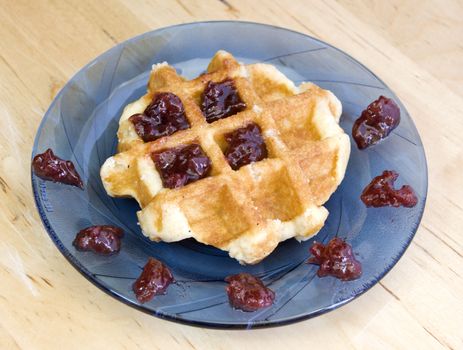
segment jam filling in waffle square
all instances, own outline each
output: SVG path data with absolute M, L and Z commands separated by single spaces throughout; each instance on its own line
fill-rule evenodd
M 155 95 L 152 101 L 142 113 L 132 115 L 129 119 L 133 124 L 136 132 L 143 140 L 145 142 L 153 141 L 161 137 L 170 135 L 180 130 L 186 129 L 190 127 L 188 120 L 186 118 L 183 104 L 179 97 L 172 93 L 167 92 L 163 92 Z
M 160 174 L 162 181 L 164 187 L 172 189 L 184 186 L 188 184 L 196 181 L 205 177 L 210 173 L 211 165 L 211 160 L 205 153 L 199 144 L 191 144 L 189 145 L 176 147 L 161 151 L 152 153 L 151 156 L 155 164 L 156 168 Z
M 226 141 L 228 145 L 224 153 L 227 160 L 232 169 L 236 170 L 245 165 L 262 160 L 262 159 L 267 158 L 268 154 L 266 146 L 262 136 L 260 127 L 256 123 L 251 123 L 246 126 L 224 135 Z
M 209 81 L 202 95 L 201 102 L 201 109 L 208 123 L 211 123 L 220 119 L 226 118 L 242 111 L 246 108 L 246 104 L 241 99 L 234 83 L 232 79 L 227 79 L 219 83 Z

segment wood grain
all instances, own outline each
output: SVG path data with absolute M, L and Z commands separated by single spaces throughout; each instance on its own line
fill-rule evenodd
M 462 178 L 463 150 L 461 145 L 463 98 L 463 6 L 460 0 L 436 1 L 398 0 L 388 1 L 312 1 L 294 0 L 290 2 L 265 1 L 207 0 L 199 2 L 186 0 L 168 1 L 157 0 L 131 1 L 118 0 L 95 2 L 89 0 L 47 1 L 1 0 L 0 5 L 0 110 L 1 119 L 0 138 L 0 349 L 104 348 L 181 349 L 277 349 L 281 348 L 372 349 L 463 349 L 463 241 L 461 237 L 463 220 L 463 182 Z M 50 241 L 35 210 L 29 176 L 31 148 L 36 130 L 46 109 L 65 82 L 83 65 L 117 43 L 142 32 L 177 23 L 213 19 L 240 19 L 279 25 L 315 36 L 344 50 L 373 70 L 397 93 L 413 117 L 423 139 L 429 164 L 429 197 L 423 221 L 411 246 L 395 268 L 376 286 L 364 296 L 336 311 L 311 320 L 279 328 L 250 331 L 222 331 L 194 328 L 160 320 L 131 309 L 98 290 L 69 265 Z

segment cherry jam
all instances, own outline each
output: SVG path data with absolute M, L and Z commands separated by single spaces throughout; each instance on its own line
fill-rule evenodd
M 396 103 L 393 100 L 383 96 L 380 96 L 377 100 L 373 101 L 362 113 L 360 117 L 355 122 L 353 126 L 352 133 L 354 139 L 359 149 L 364 149 L 379 142 L 390 134 L 400 123 L 400 110 Z
M 249 312 L 255 311 L 272 305 L 275 298 L 275 294 L 271 289 L 267 288 L 259 278 L 247 273 L 242 273 L 230 276 L 229 276 L 224 280 L 230 284 L 226 288 L 230 303 L 234 308 Z
M 155 295 L 165 294 L 168 287 L 174 280 L 172 273 L 163 263 L 156 259 L 150 257 L 143 269 L 142 273 L 134 283 L 132 287 L 138 301 L 144 303 L 152 300 Z
M 100 226 L 94 226 L 88 227 L 78 232 L 73 242 L 73 244 L 77 250 L 84 251 L 92 251 L 95 253 L 103 255 L 110 255 L 119 252 L 121 247 L 121 239 L 123 235 L 123 230 L 119 227 L 108 225 L 102 225 Z
M 83 183 L 80 176 L 77 172 L 74 165 L 71 161 L 62 159 L 56 156 L 50 148 L 41 154 L 38 154 L 33 158 L 32 167 L 35 174 L 42 179 L 61 183 L 83 188 Z
M 317 272 L 318 277 L 332 276 L 344 281 L 356 279 L 362 274 L 362 268 L 360 262 L 356 260 L 352 250 L 352 247 L 342 239 L 335 237 L 325 245 L 316 241 L 310 249 L 310 253 L 314 256 L 307 261 L 320 266 Z
M 228 144 L 228 146 L 225 152 L 225 156 L 232 169 L 236 170 L 243 166 L 266 158 L 268 154 L 267 149 L 261 134 L 261 128 L 256 124 L 252 123 L 244 127 L 236 130 L 225 135 L 225 139 Z
M 208 123 L 211 123 L 217 120 L 228 117 L 242 111 L 246 108 L 246 104 L 242 101 L 232 79 L 228 79 L 218 83 L 209 81 L 202 95 L 201 109 Z
M 144 111 L 144 113 L 132 115 L 129 119 L 133 124 L 136 132 L 143 140 L 145 142 L 153 141 L 161 137 L 170 135 L 180 130 L 186 129 L 190 127 L 185 115 L 184 107 L 179 97 L 172 93 L 164 92 L 155 95 L 152 101 Z
M 211 159 L 205 154 L 200 145 L 196 144 L 189 144 L 191 145 L 177 147 L 154 153 L 151 156 L 160 175 L 164 186 L 171 189 L 181 187 L 205 177 L 209 174 L 211 167 Z
M 376 177 L 366 186 L 361 195 L 361 199 L 367 207 L 379 207 L 388 206 L 397 207 L 401 206 L 408 207 L 413 207 L 417 204 L 418 199 L 412 187 L 408 185 L 404 185 L 399 189 L 394 189 L 394 184 L 399 175 L 397 172 L 390 170 L 385 170 L 381 175 Z

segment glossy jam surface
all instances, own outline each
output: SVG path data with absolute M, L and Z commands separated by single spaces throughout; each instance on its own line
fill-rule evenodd
M 256 310 L 270 306 L 273 302 L 275 298 L 275 294 L 271 289 L 267 288 L 259 278 L 247 273 L 242 273 L 230 276 L 229 276 L 224 280 L 230 284 L 226 288 L 230 303 L 234 308 L 249 312 L 256 311 Z
M 143 113 L 132 115 L 129 119 L 134 125 L 136 133 L 142 138 L 144 142 L 148 142 L 153 141 L 161 137 L 173 134 L 177 131 L 189 128 L 189 124 L 186 118 L 183 104 L 179 98 L 179 97 L 172 93 L 159 93 L 154 96 L 152 101 L 148 106 Z
M 360 262 L 356 260 L 352 250 L 352 247 L 342 239 L 335 237 L 329 241 L 326 245 L 318 242 L 314 242 L 310 249 L 310 253 L 313 255 L 308 262 L 314 264 L 319 265 L 319 269 L 317 273 L 318 277 L 332 276 L 344 281 L 356 279 L 362 274 L 362 268 Z
M 211 123 L 217 120 L 228 117 L 242 111 L 246 108 L 246 104 L 242 101 L 234 84 L 233 80 L 228 79 L 218 83 L 209 81 L 204 91 L 202 96 L 201 109 L 208 123 Z
M 77 250 L 84 251 L 91 251 L 97 253 L 97 254 L 108 255 L 119 252 L 121 245 L 121 239 L 123 235 L 123 230 L 119 227 L 108 225 L 102 225 L 100 226 L 94 226 L 88 227 L 78 232 L 73 242 L 73 244 Z
M 55 155 L 51 149 L 47 149 L 44 153 L 38 154 L 33 158 L 32 167 L 35 174 L 42 179 L 71 185 L 81 188 L 83 188 L 83 183 L 75 168 L 74 164 L 70 161 L 61 159 Z
M 177 147 L 154 153 L 151 156 L 159 173 L 160 173 L 164 187 L 171 188 L 176 188 L 184 186 L 189 183 L 193 182 L 205 177 L 209 174 L 211 167 L 211 162 L 209 158 L 198 144 L 189 144 L 191 145 Z
M 390 206 L 397 207 L 401 206 L 408 207 L 413 207 L 417 204 L 418 199 L 412 187 L 408 185 L 404 185 L 399 189 L 394 189 L 394 184 L 399 175 L 397 172 L 390 170 L 385 170 L 381 175 L 376 177 L 366 186 L 361 195 L 361 199 L 367 207 L 377 207 Z
M 154 296 L 165 293 L 167 288 L 174 280 L 172 273 L 163 263 L 156 259 L 150 257 L 143 269 L 142 273 L 134 283 L 132 287 L 138 301 L 142 303 L 150 301 Z
M 225 139 L 228 144 L 228 146 L 225 152 L 225 156 L 232 169 L 236 170 L 243 166 L 266 158 L 268 154 L 267 149 L 261 134 L 261 130 L 259 126 L 253 123 L 252 123 L 244 127 L 236 130 L 230 133 L 225 135 Z
M 391 99 L 381 96 L 377 100 L 373 101 L 362 113 L 360 117 L 355 122 L 353 126 L 352 133 L 353 137 L 356 142 L 359 149 L 364 149 L 377 143 L 389 135 L 391 131 L 395 129 L 400 124 L 400 110 L 396 103 Z

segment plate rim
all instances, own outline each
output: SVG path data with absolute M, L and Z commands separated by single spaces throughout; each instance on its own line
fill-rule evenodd
M 429 183 L 428 174 L 428 168 L 425 148 L 415 123 L 410 114 L 403 103 L 402 104 L 417 132 L 423 152 L 423 156 L 425 176 L 425 184 L 422 199 L 423 205 L 417 221 L 408 241 L 378 276 L 373 276 L 373 280 L 364 285 L 360 291 L 350 298 L 304 315 L 292 317 L 278 321 L 267 321 L 228 323 L 209 322 L 205 321 L 184 319 L 173 314 L 161 312 L 155 312 L 120 295 L 104 282 L 95 278 L 91 272 L 86 269 L 62 243 L 59 237 L 51 226 L 40 203 L 39 190 L 34 180 L 32 161 L 38 142 L 39 137 L 49 114 L 69 84 L 82 72 L 99 60 L 131 41 L 137 40 L 145 36 L 179 27 L 210 24 L 230 23 L 261 26 L 288 32 L 309 38 L 347 56 L 371 74 L 391 92 L 394 98 L 400 101 L 392 89 L 371 70 L 361 62 L 344 51 L 322 40 L 301 32 L 291 29 L 266 23 L 261 23 L 252 21 L 230 20 L 210 20 L 208 21 L 198 21 L 182 23 L 162 27 L 136 35 L 118 43 L 94 58 L 71 76 L 55 97 L 45 112 L 35 134 L 31 155 L 31 182 L 35 205 L 43 225 L 51 239 L 60 252 L 75 269 L 96 287 L 117 300 L 130 307 L 161 319 L 186 325 L 214 329 L 221 329 L 236 330 L 278 327 L 310 319 L 332 311 L 355 300 L 381 281 L 394 267 L 406 252 L 415 236 L 424 214 L 426 207 Z

